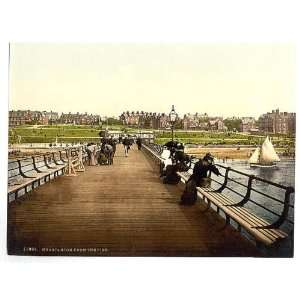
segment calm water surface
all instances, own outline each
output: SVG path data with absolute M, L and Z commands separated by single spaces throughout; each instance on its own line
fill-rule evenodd
M 276 168 L 251 168 L 246 160 L 228 160 L 224 163 L 223 160 L 217 160 L 216 163 L 233 168 L 234 169 L 263 178 L 282 185 L 295 187 L 295 159 L 283 159 L 277 164 Z M 254 180 L 252 187 L 266 194 L 283 201 L 285 195 L 285 191 L 281 189 L 265 183 Z M 254 201 L 264 206 L 278 214 L 282 213 L 283 205 L 255 192 L 252 192 L 250 198 Z M 287 222 L 286 222 L 280 227 L 286 232 L 290 233 L 290 238 L 282 244 L 282 246 L 279 250 L 278 255 L 290 255 L 292 250 L 293 239 L 292 235 L 293 225 Z M 250 202 L 245 205 L 251 211 L 272 223 L 278 219 L 278 216 L 273 214 Z M 247 185 L 248 178 L 242 175 L 233 172 L 229 172 L 229 176 L 238 181 L 246 185 Z M 236 190 L 244 196 L 246 193 L 246 188 L 242 187 L 235 183 L 229 181 L 228 186 Z M 241 200 L 241 197 L 228 190 L 224 189 L 224 193 L 237 201 Z M 290 207 L 289 214 L 289 219 L 294 221 L 294 209 Z M 290 204 L 294 205 L 295 195 L 294 192 L 291 196 Z M 223 183 L 223 178 L 221 177 L 213 176 L 213 178 Z M 218 184 L 214 184 L 215 188 L 219 186 Z M 220 169 L 223 175 L 224 173 L 221 167 Z

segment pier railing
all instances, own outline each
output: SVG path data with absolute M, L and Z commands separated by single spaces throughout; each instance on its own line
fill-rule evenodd
M 227 205 L 230 206 L 242 207 L 246 206 L 249 207 L 249 204 L 258 208 L 251 207 L 251 210 L 257 211 L 260 210 L 265 218 L 270 220 L 270 225 L 257 227 L 263 229 L 276 229 L 286 223 L 293 226 L 294 224 L 293 216 L 294 204 L 291 197 L 294 192 L 294 187 L 290 186 L 286 186 L 254 175 L 246 173 L 218 163 L 216 165 L 219 169 L 221 174 L 219 176 L 224 180 L 220 180 L 215 174 L 209 174 L 213 184 L 215 192 L 221 192 L 234 194 L 237 200 L 233 204 Z M 161 156 L 163 149 L 163 145 L 151 144 L 147 144 L 142 147 L 159 163 L 161 163 Z M 263 185 L 271 192 L 267 193 L 258 188 Z M 196 160 L 192 160 L 192 163 L 188 173 L 191 174 Z M 275 206 L 277 209 L 273 210 Z
M 83 167 L 83 163 L 88 159 L 86 151 L 81 147 L 70 147 L 65 149 L 54 152 L 50 152 L 43 154 L 28 156 L 12 159 L 8 163 L 8 200 L 13 200 L 18 198 L 22 191 L 26 193 L 36 187 L 57 176 L 73 172 L 75 166 L 79 166 L 82 171 Z M 10 199 L 10 195 L 14 194 L 14 199 Z
M 289 223 L 293 225 L 294 223 L 289 213 L 291 209 L 294 209 L 294 205 L 291 201 L 291 196 L 294 192 L 294 188 L 291 186 L 285 186 L 257 176 L 249 174 L 243 172 L 220 164 L 215 165 L 225 172 L 219 175 L 223 178 L 223 182 L 216 179 L 213 174 L 210 179 L 220 187 L 215 189 L 216 192 L 222 192 L 223 190 L 227 190 L 238 196 L 240 200 L 230 206 L 242 207 L 249 203 L 250 203 L 274 216 L 270 219 L 276 219 L 269 226 L 261 226 L 261 228 L 278 228 L 285 222 Z M 257 188 L 262 184 L 268 185 L 268 189 L 276 191 L 276 195 L 281 195 L 280 200 L 279 198 L 262 191 Z M 244 194 L 238 191 L 234 188 L 230 186 L 230 182 L 237 186 L 238 186 L 245 190 Z M 233 176 L 229 177 L 233 173 L 243 177 L 242 180 L 236 180 Z M 281 212 L 276 211 L 271 208 L 275 205 L 281 207 Z M 261 201 L 254 200 L 255 194 L 260 196 Z M 266 201 L 262 201 L 263 198 L 268 200 Z

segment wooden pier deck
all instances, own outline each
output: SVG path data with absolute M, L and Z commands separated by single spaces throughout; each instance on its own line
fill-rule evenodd
M 9 254 L 34 255 L 88 255 L 123 256 L 260 256 L 255 247 L 235 230 L 228 226 L 224 228 L 224 220 L 211 210 L 204 213 L 202 203 L 187 207 L 178 205 L 182 190 L 177 186 L 163 185 L 160 179 L 157 168 L 149 158 L 142 152 L 137 150 L 135 145 L 130 151 L 129 157 L 125 158 L 122 146 L 118 146 L 113 166 L 88 166 L 84 172 L 75 177 L 61 176 L 9 204 L 8 213 L 8 250 Z

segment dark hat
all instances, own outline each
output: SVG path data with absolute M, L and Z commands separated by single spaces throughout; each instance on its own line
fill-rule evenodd
M 203 158 L 203 160 L 209 161 L 209 160 L 213 161 L 214 159 L 214 157 L 210 154 L 212 153 L 206 153 L 206 154 Z

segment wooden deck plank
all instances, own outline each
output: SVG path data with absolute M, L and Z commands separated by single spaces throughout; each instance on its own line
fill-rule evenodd
M 80 174 L 76 177 L 61 176 L 24 196 L 17 202 L 13 202 L 9 205 L 8 216 L 8 231 L 9 235 L 8 246 L 9 254 L 58 255 L 75 253 L 57 252 L 41 252 L 41 248 L 89 248 L 108 249 L 104 253 L 96 252 L 75 252 L 79 255 L 148 256 L 258 256 L 259 254 L 255 247 L 235 230 L 229 227 L 223 228 L 224 220 L 211 210 L 202 214 L 203 207 L 200 203 L 186 207 L 178 205 L 182 190 L 177 186 L 164 185 L 159 178 L 157 168 L 152 161 L 134 146 L 129 153 L 129 157 L 125 157 L 122 146 L 118 146 L 113 166 L 91 166 L 86 168 L 86 172 Z M 24 252 L 24 247 L 36 247 L 39 252 Z

